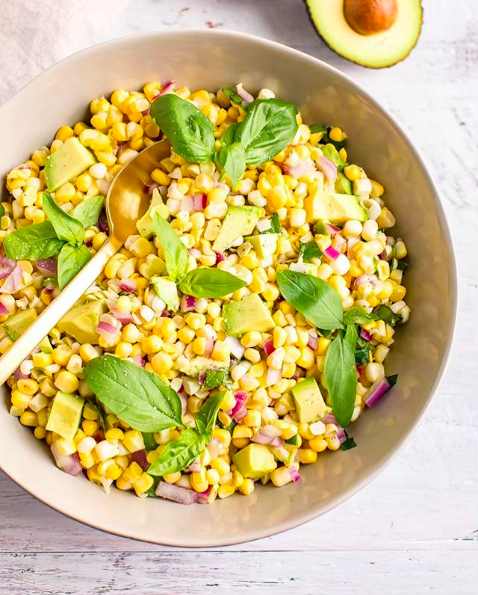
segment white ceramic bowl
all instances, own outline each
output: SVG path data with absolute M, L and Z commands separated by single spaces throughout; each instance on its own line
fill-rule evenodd
M 366 412 L 350 429 L 358 445 L 357 449 L 319 456 L 319 462 L 301 469 L 302 481 L 280 489 L 259 486 L 249 498 L 237 495 L 209 506 L 183 506 L 159 499 L 141 499 L 115 489 L 107 496 L 94 484 L 58 471 L 43 444 L 8 414 L 8 394 L 3 388 L 0 412 L 0 466 L 6 474 L 40 500 L 74 519 L 116 534 L 157 543 L 192 547 L 230 544 L 267 536 L 299 525 L 331 509 L 368 483 L 387 463 L 419 421 L 437 387 L 445 365 L 453 333 L 456 305 L 455 267 L 449 233 L 437 193 L 421 159 L 397 124 L 365 91 L 334 68 L 304 54 L 263 39 L 225 31 L 182 31 L 135 36 L 99 45 L 68 58 L 36 78 L 0 109 L 0 167 L 3 174 L 29 157 L 32 150 L 50 142 L 58 127 L 83 119 L 90 100 L 119 88 L 140 89 L 146 81 L 175 79 L 181 87 L 215 89 L 242 81 L 249 90 L 271 87 L 279 97 L 297 104 L 306 123 L 333 123 L 348 131 L 350 160 L 361 164 L 372 178 L 382 181 L 387 190 L 385 197 L 398 222 L 395 234 L 405 237 L 412 267 L 406 277 L 407 299 L 413 312 L 409 323 L 397 331 L 395 344 L 387 361 L 387 371 L 400 374 L 398 386 L 374 409 Z

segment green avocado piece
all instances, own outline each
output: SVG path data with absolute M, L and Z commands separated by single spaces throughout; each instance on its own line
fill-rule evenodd
M 160 277 L 154 276 L 151 280 L 157 294 L 164 302 L 169 310 L 176 311 L 179 309 L 180 302 L 176 283 L 167 277 Z
M 95 163 L 96 159 L 91 151 L 84 147 L 77 137 L 71 137 L 65 141 L 63 145 L 52 154 L 47 157 L 44 169 L 47 183 L 48 190 L 51 192 L 56 190 L 69 181 L 82 173 Z
M 33 307 L 25 310 L 21 310 L 10 316 L 7 319 L 3 324 L 3 329 L 12 341 L 17 340 L 23 333 L 34 321 L 37 317 L 37 312 Z
M 308 377 L 294 386 L 292 392 L 299 418 L 300 423 L 311 423 L 323 418 L 326 412 L 326 405 L 323 398 L 316 380 L 312 377 Z
M 352 15 L 344 15 L 344 0 L 304 0 L 309 12 L 311 20 L 315 28 L 326 44 L 334 51 L 347 59 L 366 67 L 373 68 L 383 68 L 391 66 L 405 59 L 414 48 L 419 38 L 423 21 L 423 11 L 420 0 L 401 0 L 396 18 L 388 21 L 390 25 L 385 29 L 374 28 L 373 23 L 385 21 L 384 17 L 366 20 L 360 28 Z M 390 3 L 353 2 L 349 4 L 357 6 L 363 5 L 367 8 L 369 16 L 373 8 L 382 5 L 386 6 Z M 353 29 L 349 22 L 356 24 Z
M 53 348 L 51 344 L 50 340 L 48 336 L 47 336 L 40 342 L 39 347 L 42 353 L 44 353 L 49 354 L 53 352 Z
M 305 263 L 299 260 L 298 262 L 290 264 L 289 269 L 293 271 L 314 276 L 317 277 L 318 273 L 318 266 L 312 263 Z
M 277 466 L 274 456 L 268 446 L 254 443 L 250 444 L 233 455 L 233 461 L 242 475 L 247 478 L 255 479 L 259 479 L 265 475 L 272 472 Z
M 337 193 L 353 195 L 353 191 L 352 182 L 342 173 L 338 171 L 338 176 L 335 185 L 335 190 Z
M 100 316 L 108 311 L 108 307 L 105 300 L 94 300 L 73 307 L 60 321 L 57 325 L 60 331 L 66 333 L 74 338 L 81 343 L 85 343 L 98 344 L 99 335 L 95 330 L 99 323 Z
M 223 316 L 227 334 L 234 337 L 240 336 L 249 331 L 255 330 L 261 332 L 266 332 L 272 329 L 275 325 L 274 321 L 270 312 L 266 305 L 257 294 L 251 294 L 238 301 L 231 301 L 223 307 Z
M 273 233 L 268 233 L 266 234 L 261 234 L 253 236 L 246 237 L 245 240 L 251 243 L 259 258 L 261 259 L 265 259 L 271 256 L 275 253 L 277 248 L 278 240 L 281 234 Z
M 154 189 L 153 191 L 151 203 L 147 211 L 143 217 L 138 220 L 136 225 L 139 232 L 144 238 L 149 238 L 154 234 L 152 217 L 154 213 L 158 212 L 164 219 L 169 219 L 169 210 L 164 203 L 160 193 L 158 189 Z
M 55 396 L 46 427 L 48 431 L 57 432 L 64 440 L 72 441 L 79 427 L 81 419 L 81 415 L 84 403 L 84 399 L 74 394 L 70 394 L 59 391 Z
M 330 193 L 321 191 L 317 191 L 304 200 L 304 207 L 307 212 L 307 223 L 314 223 L 321 219 L 326 220 L 335 225 L 343 225 L 346 221 L 351 220 L 365 221 L 367 217 L 366 211 L 359 201 L 357 197 L 346 194 Z
M 212 247 L 215 252 L 222 252 L 231 247 L 238 238 L 242 236 L 251 235 L 259 219 L 266 213 L 262 207 L 248 206 L 233 206 L 228 208 L 227 212 L 218 235 Z
M 207 357 L 202 356 L 198 356 L 190 360 L 177 358 L 179 359 L 176 362 L 175 368 L 180 372 L 190 377 L 196 377 L 207 370 L 216 369 L 218 365 L 217 361 Z

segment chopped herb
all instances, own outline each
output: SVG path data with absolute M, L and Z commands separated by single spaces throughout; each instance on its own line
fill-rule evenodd
M 388 305 L 383 304 L 376 307 L 373 311 L 373 320 L 382 320 L 388 324 L 392 325 L 392 326 L 400 322 L 401 322 L 402 318 L 399 314 L 395 314 Z
M 357 445 L 353 437 L 349 436 L 348 433 L 344 430 L 346 438 L 346 439 L 340 446 L 341 451 L 346 451 L 355 448 Z
M 289 440 L 285 440 L 286 443 L 295 446 L 300 446 L 301 442 L 300 436 L 297 434 L 288 439 Z
M 270 219 L 271 225 L 271 227 L 261 232 L 262 234 L 275 233 L 281 233 L 281 229 L 279 217 L 277 213 L 274 213 Z
M 229 374 L 229 370 L 225 368 L 217 370 L 210 369 L 206 371 L 206 375 L 203 384 L 206 388 L 216 388 L 222 385 L 227 385 L 230 379 Z
M 304 243 L 301 242 L 299 246 L 299 258 L 304 262 L 308 262 L 315 258 L 321 258 L 323 254 L 319 247 L 317 245 L 315 241 L 311 240 L 311 241 Z

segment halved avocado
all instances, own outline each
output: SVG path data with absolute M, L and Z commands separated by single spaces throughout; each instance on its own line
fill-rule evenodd
M 405 59 L 415 46 L 420 35 L 423 19 L 421 0 L 304 0 L 309 11 L 312 22 L 318 33 L 329 47 L 338 54 L 360 65 L 371 68 L 383 68 L 391 66 Z

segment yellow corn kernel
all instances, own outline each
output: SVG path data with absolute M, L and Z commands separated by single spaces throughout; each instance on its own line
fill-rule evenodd
M 191 473 L 190 478 L 191 485 L 194 490 L 198 492 L 203 492 L 207 490 L 209 486 L 208 482 L 206 478 L 206 474 L 204 470 L 199 472 L 195 472 Z
M 170 355 L 164 352 L 158 352 L 151 360 L 151 364 L 155 372 L 159 374 L 165 374 L 171 370 L 173 366 L 173 360 Z
M 269 192 L 267 197 L 269 206 L 270 206 L 271 210 L 275 211 L 283 207 L 287 204 L 287 200 L 288 198 L 286 189 L 282 185 L 277 185 L 272 188 Z
M 139 479 L 143 473 L 142 469 L 136 462 L 132 462 L 128 467 L 123 473 L 122 477 L 127 481 L 129 481 L 133 483 Z
M 310 449 L 311 449 L 317 453 L 323 452 L 327 447 L 328 445 L 327 440 L 322 437 L 314 437 L 311 439 L 309 439 L 309 445 Z
M 136 430 L 128 430 L 124 435 L 123 441 L 123 445 L 132 453 L 136 452 L 145 448 L 143 437 L 141 432 Z
M 361 169 L 356 165 L 349 165 L 344 168 L 344 173 L 349 180 L 354 181 L 355 181 L 361 178 Z
M 154 484 L 154 480 L 152 476 L 145 472 L 143 472 L 141 476 L 135 481 L 133 485 L 136 492 L 143 493 L 149 490 Z
M 261 412 L 257 410 L 249 410 L 247 414 L 244 418 L 242 422 L 245 426 L 250 427 L 260 427 L 261 423 Z
M 158 353 L 161 349 L 163 347 L 163 343 L 162 339 L 155 335 L 151 335 L 141 341 L 141 347 L 143 354 L 149 354 Z
M 308 464 L 315 463 L 317 459 L 317 452 L 310 448 L 308 449 L 301 449 L 299 452 L 299 459 L 301 464 Z
M 396 302 L 400 301 L 404 299 L 406 294 L 406 288 L 403 286 L 395 283 L 393 286 L 393 290 L 391 295 L 390 296 L 390 301 L 392 302 Z
M 244 347 L 248 348 L 252 348 L 258 346 L 262 341 L 262 333 L 255 331 L 251 331 L 244 334 L 241 339 L 241 343 Z
M 372 185 L 372 189 L 370 195 L 373 198 L 377 198 L 383 195 L 384 191 L 384 189 L 383 185 L 378 182 L 374 180 L 370 179 L 371 185 Z
M 195 335 L 195 331 L 191 328 L 187 326 L 184 326 L 184 327 L 178 330 L 177 334 L 178 340 L 182 342 L 183 343 L 187 344 L 191 343 L 194 339 Z
M 35 427 L 37 424 L 37 414 L 31 411 L 26 411 L 21 414 L 20 418 L 20 422 L 21 424 L 26 426 Z
M 242 484 L 238 487 L 239 492 L 244 495 L 249 495 L 254 491 L 255 485 L 253 480 L 248 478 L 244 478 L 244 480 Z
M 221 477 L 226 475 L 230 473 L 230 465 L 223 459 L 219 457 L 218 457 L 214 459 L 210 462 L 210 464 L 211 468 L 217 471 Z
M 332 141 L 337 142 L 343 142 L 347 137 L 347 136 L 339 127 L 335 127 L 331 129 L 329 133 L 329 137 Z
M 171 183 L 171 178 L 164 172 L 160 169 L 159 168 L 152 171 L 151 177 L 153 180 L 155 182 L 161 186 L 167 186 Z
M 169 474 L 164 476 L 163 479 L 166 483 L 173 484 L 177 482 L 180 478 L 181 477 L 181 473 L 179 472 L 175 472 L 177 473 Z
M 18 390 L 22 392 L 27 395 L 33 395 L 37 392 L 39 387 L 37 382 L 32 379 L 19 379 L 17 385 Z
M 85 419 L 82 424 L 82 429 L 86 436 L 93 436 L 97 431 L 99 427 L 98 423 L 96 421 L 92 420 Z
M 292 477 L 288 468 L 283 466 L 276 469 L 271 473 L 270 477 L 272 482 L 276 487 L 280 487 L 292 481 Z
M 235 487 L 230 485 L 221 485 L 218 490 L 217 494 L 220 499 L 224 499 L 234 494 L 235 490 Z
M 123 477 L 121 477 L 116 480 L 116 487 L 121 490 L 126 491 L 130 490 L 133 486 L 131 482 Z
M 300 357 L 296 361 L 297 365 L 306 369 L 307 370 L 311 369 L 315 363 L 315 356 L 314 352 L 310 347 L 306 346 L 300 350 Z
M 79 384 L 79 380 L 75 375 L 65 370 L 60 372 L 56 377 L 54 382 L 56 387 L 61 391 L 67 393 L 74 393 L 78 388 Z
M 318 342 L 317 349 L 316 351 L 317 355 L 325 355 L 328 348 L 329 348 L 331 341 L 331 339 L 324 337 L 319 337 Z

